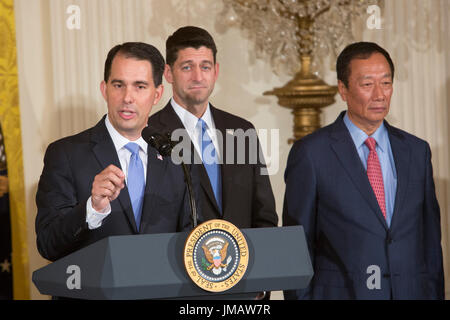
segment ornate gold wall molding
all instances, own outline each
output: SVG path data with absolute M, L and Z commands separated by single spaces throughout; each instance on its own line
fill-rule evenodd
M 22 151 L 21 127 L 20 122 L 19 95 L 16 50 L 14 11 L 13 0 L 0 0 L 0 118 L 0 122 L 3 130 L 5 145 L 9 183 L 9 191 L 12 238 L 12 259 L 13 271 L 14 299 L 29 299 L 30 294 L 29 281 L 29 264 L 27 244 L 27 220 L 25 206 L 25 198 Z

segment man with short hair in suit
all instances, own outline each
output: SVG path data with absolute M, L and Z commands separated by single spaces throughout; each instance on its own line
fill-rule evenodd
M 163 92 L 162 77 L 164 66 L 164 59 L 158 50 L 151 45 L 138 42 L 130 42 L 115 46 L 109 51 L 105 64 L 104 80 L 101 84 L 101 92 L 107 104 L 108 112 L 94 127 L 75 135 L 61 139 L 49 145 L 45 154 L 43 171 L 39 182 L 36 198 L 38 212 L 36 220 L 37 248 L 44 258 L 54 261 L 76 250 L 108 236 L 148 233 L 176 232 L 190 227 L 188 198 L 181 167 L 174 165 L 170 158 L 163 158 L 142 139 L 141 132 L 146 125 L 151 109 L 160 99 Z
M 339 92 L 348 107 L 333 123 L 296 142 L 290 152 L 285 173 L 286 189 L 283 216 L 283 225 L 302 225 L 305 231 L 315 275 L 306 289 L 285 292 L 286 299 L 444 299 L 444 285 L 439 206 L 435 195 L 430 150 L 428 143 L 391 125 L 384 119 L 388 113 L 393 89 L 394 65 L 387 51 L 374 43 L 360 42 L 347 46 L 338 57 L 336 66 Z
M 261 158 L 253 163 L 249 161 L 260 146 L 255 133 L 253 137 L 258 144 L 257 148 L 252 148 L 248 139 L 244 148 L 238 148 L 237 137 L 233 134 L 240 129 L 246 132 L 249 130 L 254 133 L 254 128 L 251 123 L 241 118 L 216 108 L 210 104 L 208 100 L 212 92 L 219 73 L 219 65 L 216 61 L 217 48 L 211 35 L 204 29 L 192 26 L 178 28 L 166 41 L 166 64 L 164 74 L 167 81 L 172 85 L 173 97 L 162 110 L 150 117 L 148 125 L 162 133 L 171 133 L 178 129 L 185 129 L 187 133 L 186 139 L 193 152 L 193 163 L 199 174 L 200 184 L 200 197 L 202 214 L 199 215 L 199 222 L 218 218 L 227 220 L 240 228 L 261 227 L 277 227 L 278 218 L 275 209 L 275 203 L 269 177 L 261 173 L 265 167 Z M 244 163 L 236 163 L 239 156 L 245 157 Z

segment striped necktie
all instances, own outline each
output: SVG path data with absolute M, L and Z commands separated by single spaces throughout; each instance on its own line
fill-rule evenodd
M 374 192 L 380 208 L 382 212 L 385 219 L 386 219 L 386 211 L 385 196 L 383 178 L 382 173 L 381 166 L 376 150 L 376 141 L 373 137 L 366 138 L 365 144 L 369 149 L 369 153 L 367 161 L 367 172 L 368 178 Z

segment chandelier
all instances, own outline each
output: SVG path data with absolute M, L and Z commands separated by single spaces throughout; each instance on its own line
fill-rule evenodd
M 367 16 L 367 9 L 373 5 L 381 6 L 383 0 L 232 0 L 223 0 L 225 9 L 222 13 L 228 25 L 239 27 L 254 44 L 254 52 L 256 57 L 268 60 L 274 73 L 278 75 L 283 74 L 294 75 L 294 79 L 282 88 L 277 88 L 264 94 L 277 96 L 281 106 L 293 109 L 294 119 L 294 138 L 288 141 L 292 142 L 314 131 L 320 127 L 320 109 L 333 103 L 337 87 L 328 85 L 319 78 L 320 70 L 325 67 L 323 62 L 329 58 L 334 62 L 338 54 L 345 46 L 354 41 L 353 30 L 354 26 L 361 22 L 363 16 Z

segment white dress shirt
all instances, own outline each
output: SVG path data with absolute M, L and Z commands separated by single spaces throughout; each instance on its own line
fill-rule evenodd
M 194 115 L 176 103 L 172 97 L 171 104 L 173 109 L 180 119 L 184 126 L 198 154 L 202 157 L 201 149 L 199 145 L 201 133 L 201 127 L 198 123 L 199 119 Z M 207 132 L 210 137 L 212 141 L 218 157 L 218 159 L 221 159 L 219 146 L 216 128 L 211 112 L 209 102 L 207 108 L 201 118 L 207 125 Z
M 109 134 L 111 137 L 113 142 L 120 162 L 121 168 L 125 176 L 125 183 L 127 182 L 128 172 L 128 168 L 131 156 L 131 152 L 124 146 L 130 142 L 136 143 L 140 146 L 139 155 L 144 167 L 144 177 L 146 180 L 147 168 L 147 142 L 141 137 L 135 141 L 131 141 L 121 135 L 113 126 L 110 121 L 108 115 L 105 119 L 105 124 Z M 101 226 L 102 222 L 111 212 L 111 208 L 110 204 L 101 212 L 95 211 L 92 206 L 91 197 L 89 197 L 86 206 L 86 221 L 90 230 L 95 229 Z

